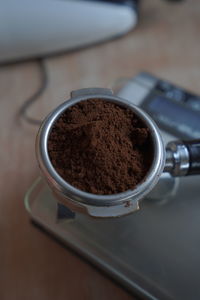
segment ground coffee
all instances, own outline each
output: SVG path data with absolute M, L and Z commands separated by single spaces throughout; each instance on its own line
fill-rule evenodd
M 66 110 L 55 123 L 50 134 L 48 141 L 48 149 L 51 162 L 58 173 L 69 183 L 77 188 L 90 193 L 99 194 L 113 194 L 123 192 L 130 189 L 134 189 L 137 184 L 143 179 L 151 164 L 152 160 L 152 151 L 151 140 L 149 130 L 141 120 L 130 110 L 108 101 L 97 99 L 82 101 Z

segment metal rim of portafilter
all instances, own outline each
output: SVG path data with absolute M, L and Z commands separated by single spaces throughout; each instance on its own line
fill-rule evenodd
M 36 153 L 40 168 L 43 176 L 49 185 L 58 200 L 72 210 L 87 213 L 92 216 L 97 217 L 111 217 L 124 215 L 133 212 L 139 208 L 139 201 L 151 191 L 158 181 L 163 171 L 165 164 L 165 151 L 162 139 L 158 129 L 153 120 L 141 109 L 124 99 L 114 96 L 110 90 L 104 89 L 83 89 L 83 90 L 72 92 L 72 98 L 59 106 L 52 112 L 51 112 L 43 122 L 39 130 L 36 141 Z M 132 110 L 144 123 L 149 128 L 153 145 L 153 154 L 152 164 L 144 179 L 141 183 L 137 185 L 135 189 L 126 191 L 122 193 L 110 195 L 98 195 L 85 192 L 74 187 L 68 183 L 57 173 L 50 160 L 48 153 L 48 137 L 54 123 L 62 114 L 65 110 L 81 101 L 87 100 L 90 99 L 103 99 L 128 108 Z

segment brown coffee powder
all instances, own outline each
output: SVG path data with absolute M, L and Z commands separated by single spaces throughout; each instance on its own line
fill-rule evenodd
M 113 194 L 123 192 L 134 188 L 145 176 L 152 162 L 152 151 L 151 140 L 149 130 L 145 125 L 131 110 L 107 101 L 98 99 L 91 99 L 93 100 L 82 101 L 66 110 L 55 123 L 49 137 L 48 144 L 48 149 L 51 162 L 58 173 L 62 177 L 69 183 L 77 188 L 90 193 L 99 194 Z

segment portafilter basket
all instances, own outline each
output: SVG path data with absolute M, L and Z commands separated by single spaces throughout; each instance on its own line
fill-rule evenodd
M 174 142 L 170 143 L 166 151 L 164 146 L 163 141 L 158 128 L 152 119 L 144 111 L 127 100 L 114 96 L 110 89 L 92 88 L 74 91 L 71 94 L 71 98 L 59 106 L 45 118 L 39 130 L 36 141 L 36 154 L 40 169 L 42 174 L 55 196 L 58 202 L 62 203 L 72 211 L 84 213 L 94 217 L 115 217 L 125 215 L 139 209 L 139 201 L 145 197 L 156 185 L 160 177 L 164 170 L 170 173 L 174 176 L 181 176 L 194 173 L 200 172 L 200 150 L 200 144 L 189 142 L 193 151 L 193 158 L 195 157 L 197 163 L 192 165 L 190 162 L 190 152 L 188 147 L 183 142 Z M 111 195 L 98 195 L 85 192 L 74 187 L 67 182 L 57 173 L 50 160 L 48 153 L 48 138 L 54 124 L 61 115 L 65 111 L 70 107 L 78 103 L 90 99 L 100 99 L 114 103 L 132 110 L 143 123 L 149 128 L 153 147 L 153 157 L 151 166 L 145 177 L 133 190 Z

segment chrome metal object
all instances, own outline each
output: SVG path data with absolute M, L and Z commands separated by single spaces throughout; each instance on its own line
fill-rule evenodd
M 157 126 L 151 118 L 141 109 L 129 101 L 119 97 L 113 96 L 112 91 L 108 89 L 97 89 L 94 88 L 75 91 L 71 93 L 71 99 L 65 102 L 48 115 L 46 119 L 43 122 L 38 133 L 36 141 L 36 153 L 40 168 L 44 178 L 45 178 L 58 200 L 68 207 L 75 211 L 86 213 L 94 217 L 113 217 L 125 215 L 131 213 L 139 208 L 139 201 L 149 193 L 157 183 L 163 171 L 165 163 L 165 150 L 163 142 Z M 51 163 L 48 153 L 48 137 L 53 125 L 65 110 L 79 102 L 84 101 L 90 99 L 100 99 L 109 101 L 131 109 L 146 125 L 150 130 L 154 151 L 154 155 L 151 168 L 142 182 L 136 186 L 135 190 L 129 190 L 122 193 L 111 195 L 96 195 L 82 191 L 72 186 L 63 179 L 56 171 Z
M 174 176 L 183 176 L 187 175 L 190 165 L 190 160 L 188 148 L 186 146 L 182 141 L 173 141 L 168 143 L 166 149 L 166 161 L 164 171 L 169 173 Z

